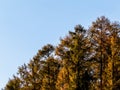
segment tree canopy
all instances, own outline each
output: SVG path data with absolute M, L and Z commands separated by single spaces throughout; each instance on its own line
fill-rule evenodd
M 28 64 L 24 64 L 18 68 L 18 70 L 17 75 L 13 75 L 13 78 L 10 79 L 4 88 L 4 90 L 119 90 L 120 88 L 120 24 L 116 22 L 112 22 L 107 18 L 103 16 L 102 16 L 96 19 L 96 21 L 92 22 L 92 25 L 87 29 L 80 25 L 76 25 L 74 29 L 74 31 L 69 31 L 67 35 L 64 38 L 60 39 L 60 43 L 56 46 L 49 44 L 46 45 L 38 51 L 36 55 L 32 58 Z

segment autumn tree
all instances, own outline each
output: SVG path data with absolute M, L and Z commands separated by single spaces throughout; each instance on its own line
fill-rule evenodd
M 20 83 L 20 79 L 18 77 L 14 76 L 13 75 L 13 79 L 10 79 L 6 85 L 5 90 L 20 90 L 21 84 Z
M 119 52 L 119 48 L 117 51 L 117 49 L 119 45 L 116 44 L 118 44 L 117 40 L 119 36 L 118 34 L 119 30 L 119 25 L 114 23 L 111 23 L 108 19 L 103 16 L 99 18 L 94 22 L 93 23 L 90 29 L 89 29 L 91 34 L 90 34 L 92 46 L 94 51 L 94 57 L 93 57 L 96 62 L 98 62 L 97 67 L 100 70 L 99 73 L 97 72 L 99 76 L 98 77 L 97 81 L 101 82 L 100 83 L 100 86 L 98 86 L 102 89 L 100 90 L 112 90 L 112 89 L 114 85 L 114 79 L 115 77 L 114 78 L 115 71 L 114 73 L 115 65 L 116 60 L 120 60 L 117 58 L 117 59 L 115 58 L 116 56 L 119 57 L 118 52 Z
M 57 76 L 61 78 L 62 81 L 62 77 L 63 77 L 63 84 L 62 82 L 61 80 L 60 83 L 62 84 L 61 87 L 62 88 L 68 88 L 64 90 L 78 90 L 83 89 L 83 81 L 82 83 L 83 74 L 86 73 L 87 67 L 87 58 L 88 60 L 87 56 L 89 56 L 89 52 L 86 51 L 88 51 L 90 47 L 89 46 L 89 40 L 87 39 L 87 35 L 86 31 L 81 25 L 77 25 L 75 28 L 75 32 L 70 31 L 68 36 L 67 36 L 63 39 L 61 39 L 61 43 L 59 45 L 56 50 L 56 54 L 61 57 L 63 66 L 61 70 L 64 70 L 59 72 L 62 74 L 58 74 L 61 76 Z M 86 87 L 89 86 L 88 84 Z M 66 79 L 64 78 L 66 77 Z M 65 82 L 64 80 L 65 79 Z M 64 87 L 65 86 L 67 87 Z
M 37 54 L 30 60 L 30 62 L 19 67 L 18 70 L 17 75 L 14 75 L 12 79 L 9 80 L 4 89 L 7 90 L 119 90 L 120 86 L 120 24 L 117 22 L 110 22 L 110 20 L 103 16 L 98 18 L 97 19 L 97 20 L 93 22 L 91 26 L 87 30 L 85 29 L 80 25 L 76 25 L 74 29 L 74 31 L 69 31 L 68 35 L 61 39 L 59 44 L 55 47 L 50 44 L 48 44 L 42 47 L 42 49 L 38 50 Z

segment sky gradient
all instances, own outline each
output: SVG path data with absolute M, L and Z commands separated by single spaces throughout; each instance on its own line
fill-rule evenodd
M 30 59 L 34 56 L 41 47 L 49 43 L 54 45 L 58 45 L 60 37 L 64 37 L 68 32 L 69 30 L 73 30 L 75 25 L 80 24 L 86 28 L 90 27 L 91 23 L 96 20 L 96 18 L 103 15 L 107 17 L 112 21 L 119 21 L 120 19 L 120 0 L 69 0 L 0 0 L 0 89 L 3 88 L 10 78 L 12 78 L 12 75 L 17 73 L 18 67 L 24 64 L 24 63 L 28 63 Z

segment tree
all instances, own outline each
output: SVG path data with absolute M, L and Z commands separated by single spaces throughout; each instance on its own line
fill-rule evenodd
M 10 80 L 6 86 L 5 89 L 8 88 L 6 89 L 11 90 L 12 87 L 12 90 L 29 90 L 27 89 L 32 90 L 40 90 L 42 87 L 43 83 L 43 79 L 45 75 L 44 72 L 43 67 L 45 67 L 46 60 L 47 59 L 51 56 L 53 51 L 54 51 L 54 47 L 51 45 L 49 44 L 45 46 L 40 50 L 39 50 L 36 56 L 34 56 L 32 60 L 29 60 L 31 61 L 27 64 L 25 64 L 20 67 L 19 67 L 17 75 L 18 75 L 18 77 Z M 18 87 L 20 89 L 15 89 Z M 45 63 L 43 63 L 44 61 Z M 19 83 L 18 81 L 19 79 Z
M 9 80 L 4 89 L 7 90 L 119 90 L 120 86 L 120 24 L 115 22 L 110 22 L 110 20 L 103 16 L 98 18 L 95 22 L 93 22 L 91 26 L 88 30 L 84 29 L 81 25 L 77 25 L 74 29 L 74 31 L 69 31 L 68 35 L 63 38 L 60 40 L 60 44 L 56 47 L 53 46 L 49 44 L 45 45 L 42 49 L 38 50 L 38 53 L 32 58 L 28 64 L 24 64 L 19 67 L 16 77 L 14 74 L 13 79 Z
M 42 85 L 42 90 L 56 90 L 57 74 L 58 75 L 59 70 L 60 66 L 59 61 L 53 58 L 54 57 L 49 57 L 44 63 L 43 70 L 44 78 L 43 76 Z
M 7 84 L 5 88 L 5 90 L 20 90 L 21 85 L 20 84 L 20 79 L 18 77 L 14 76 L 13 75 L 13 79 L 10 79 Z
M 56 50 L 56 54 L 61 57 L 63 66 L 61 70 L 64 70 L 62 71 L 61 71 L 59 75 L 61 76 L 58 76 L 62 79 L 63 76 L 63 80 L 65 76 L 63 75 L 66 75 L 68 80 L 65 80 L 65 82 L 61 83 L 66 85 L 62 85 L 61 88 L 65 88 L 62 86 L 66 86 L 69 90 L 78 90 L 83 89 L 82 84 L 82 78 L 84 71 L 85 73 L 85 68 L 87 71 L 87 65 L 86 63 L 88 58 L 86 57 L 89 56 L 89 52 L 86 51 L 89 50 L 90 46 L 89 48 L 89 43 L 86 42 L 88 42 L 86 31 L 81 25 L 77 25 L 75 28 L 75 32 L 71 32 L 70 30 L 68 37 L 67 35 L 64 39 L 61 39 L 61 45 L 60 43 Z M 65 72 L 65 74 L 61 74 L 64 72 Z
M 101 76 L 97 79 L 99 80 L 100 78 L 100 86 L 101 90 L 109 90 L 107 89 L 112 90 L 112 89 L 114 85 L 114 73 L 117 73 L 115 72 L 114 72 L 116 60 L 115 55 L 116 52 L 116 56 L 119 57 L 118 55 L 119 49 L 117 52 L 116 49 L 119 45 L 116 45 L 119 43 L 116 43 L 116 38 L 120 36 L 118 35 L 119 29 L 119 25 L 114 23 L 111 23 L 108 19 L 103 16 L 99 18 L 95 21 L 97 22 L 93 22 L 93 24 L 91 28 L 90 27 L 91 36 L 91 40 L 92 46 L 94 50 L 95 55 L 93 56 L 96 56 L 92 58 L 95 58 L 96 62 L 100 63 L 99 64 L 100 70 L 99 75 Z

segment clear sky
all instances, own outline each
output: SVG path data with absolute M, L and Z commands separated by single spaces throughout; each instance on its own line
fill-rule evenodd
M 59 44 L 59 37 L 63 37 L 67 34 L 69 30 L 73 30 L 75 25 L 80 24 L 87 28 L 91 25 L 91 22 L 96 20 L 96 18 L 103 15 L 107 17 L 112 21 L 119 21 L 120 17 L 120 0 L 0 0 L 0 89 L 5 86 L 5 85 L 9 79 L 10 78 L 11 78 L 13 74 L 16 74 L 18 67 L 25 63 L 28 63 L 31 58 L 37 53 L 38 49 L 39 49 L 46 44 L 51 43 L 49 44 L 57 45 L 58 42 Z

